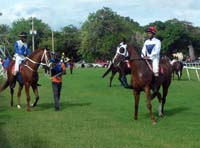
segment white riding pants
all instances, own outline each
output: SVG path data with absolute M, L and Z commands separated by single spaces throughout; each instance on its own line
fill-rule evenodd
M 14 71 L 17 72 L 19 71 L 19 66 L 25 58 L 23 55 L 15 54 L 16 59 L 15 60 L 15 67 Z
M 153 73 L 155 74 L 159 74 L 159 61 L 160 57 L 158 56 L 156 56 L 152 58 L 152 63 Z

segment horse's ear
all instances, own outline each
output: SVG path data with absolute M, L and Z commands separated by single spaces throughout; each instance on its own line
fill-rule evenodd
M 42 50 L 46 50 L 49 51 L 51 50 L 47 47 L 46 47 Z

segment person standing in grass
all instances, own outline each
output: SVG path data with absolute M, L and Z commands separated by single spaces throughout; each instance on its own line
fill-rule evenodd
M 62 87 L 62 75 L 65 74 L 66 74 L 66 68 L 64 63 L 62 62 L 61 61 L 61 55 L 59 53 L 55 53 L 54 56 L 54 58 L 52 60 L 53 65 L 51 70 L 51 74 L 52 78 L 51 77 L 53 91 L 54 101 L 54 105 L 55 111 L 59 111 L 60 109 L 60 103 L 59 105 L 61 91 Z

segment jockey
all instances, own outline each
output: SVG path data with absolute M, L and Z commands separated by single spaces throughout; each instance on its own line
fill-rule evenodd
M 14 46 L 15 54 L 16 55 L 14 55 L 16 59 L 15 60 L 15 64 L 14 71 L 13 75 L 15 76 L 19 70 L 19 66 L 21 63 L 25 58 L 25 56 L 31 55 L 30 54 L 30 50 L 27 45 L 26 41 L 27 37 L 27 33 L 25 32 L 20 32 L 22 33 L 18 36 L 22 38 L 21 39 L 15 42 Z
M 153 90 L 157 91 L 156 86 L 155 87 L 159 74 L 159 65 L 160 55 L 161 45 L 161 41 L 158 39 L 154 37 L 157 31 L 155 27 L 154 26 L 150 26 L 146 31 L 148 36 L 148 38 L 144 43 L 142 50 L 141 56 L 146 60 L 148 59 L 152 60 L 152 65 L 153 71 L 155 78 L 154 83 L 154 87 L 155 89 Z

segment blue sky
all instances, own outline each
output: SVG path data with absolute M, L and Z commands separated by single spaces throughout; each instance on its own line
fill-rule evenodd
M 1 5 L 0 12 L 4 14 L 0 18 L 0 24 L 4 24 L 11 25 L 12 22 L 23 17 L 26 19 L 32 16 L 37 18 L 50 25 L 53 30 L 59 30 L 63 27 L 72 24 L 77 27 L 81 25 L 87 18 L 90 13 L 93 13 L 100 9 L 104 7 L 108 7 L 118 14 L 122 16 L 128 16 L 139 23 L 141 26 L 149 24 L 151 22 L 158 21 L 165 21 L 171 19 L 176 18 L 180 20 L 185 20 L 191 22 L 195 26 L 200 26 L 200 1 L 194 0 L 175 0 L 171 1 L 163 0 L 0 0 L 0 7 Z

